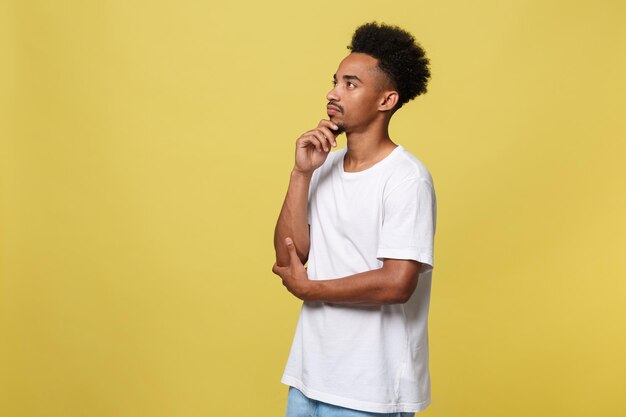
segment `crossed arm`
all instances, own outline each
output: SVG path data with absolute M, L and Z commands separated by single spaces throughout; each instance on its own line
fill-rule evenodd
M 305 269 L 290 238 L 285 238 L 285 245 L 289 251 L 290 261 L 288 266 L 279 266 L 275 264 L 272 271 L 282 278 L 283 283 L 292 294 L 304 301 L 314 301 L 363 306 L 404 303 L 408 301 L 417 286 L 419 272 L 421 264 L 412 260 L 384 259 L 382 268 L 364 272 L 337 279 L 321 280 L 309 280 Z

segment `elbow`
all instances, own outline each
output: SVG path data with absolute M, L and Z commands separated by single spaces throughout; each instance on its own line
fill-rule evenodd
M 411 298 L 413 294 L 413 291 L 397 291 L 389 300 L 388 304 L 404 304 L 408 302 Z
M 307 252 L 301 252 L 297 250 L 296 250 L 298 257 L 303 265 L 307 265 L 306 264 L 308 261 L 308 249 Z
M 410 299 L 412 295 L 412 293 L 404 293 L 400 298 L 399 296 L 397 303 L 399 304 L 403 304 L 407 303 Z
M 385 294 L 377 298 L 376 304 L 385 305 L 403 304 L 407 303 L 411 296 L 403 293 L 391 293 L 389 294 Z
M 275 245 L 275 254 L 276 264 L 279 266 L 288 266 L 290 263 L 290 257 L 288 252 L 284 246 L 284 248 L 277 245 Z M 304 251 L 300 249 L 300 246 L 306 246 L 304 245 L 296 245 L 296 253 L 302 264 L 305 266 L 308 260 L 309 250 L 308 246 L 304 247 Z
M 387 298 L 386 302 L 392 304 L 405 304 L 411 299 L 417 287 L 419 277 L 419 273 L 421 265 L 417 262 L 409 261 L 386 260 L 383 266 L 386 273 L 386 281 L 388 284 Z
M 390 295 L 390 304 L 405 304 L 410 300 L 414 293 L 417 286 L 418 276 L 411 276 L 399 280 L 394 287 L 394 291 Z
M 379 293 L 378 301 L 382 304 L 404 304 L 408 302 L 412 296 L 414 290 L 403 286 L 394 286 L 389 288 L 385 291 Z

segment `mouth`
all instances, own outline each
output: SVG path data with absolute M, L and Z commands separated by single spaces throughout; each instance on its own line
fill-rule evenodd
M 330 116 L 343 113 L 343 109 L 338 106 L 329 104 L 328 106 L 327 104 L 327 114 Z

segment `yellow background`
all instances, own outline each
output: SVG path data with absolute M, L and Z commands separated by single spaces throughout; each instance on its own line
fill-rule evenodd
M 292 164 L 294 140 L 325 116 L 325 92 L 356 26 L 372 19 L 400 25 L 415 34 L 431 58 L 433 76 L 427 94 L 406 105 L 392 121 L 392 137 L 420 158 L 434 175 L 439 207 L 430 327 L 433 404 L 421 415 L 434 417 L 625 416 L 626 367 L 626 168 L 626 3 L 622 1 L 318 1 L 314 2 L 138 1 L 7 1 L 0 6 L 0 139 L 0 415 L 9 417 L 282 416 L 287 389 L 279 383 L 300 306 L 269 271 L 273 262 L 272 234 Z

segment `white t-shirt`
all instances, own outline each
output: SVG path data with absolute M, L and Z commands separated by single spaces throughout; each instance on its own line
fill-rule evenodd
M 427 325 L 433 262 L 433 247 L 436 217 L 436 202 L 432 179 L 425 165 L 399 145 L 384 159 L 366 170 L 354 173 L 344 172 L 343 163 L 347 148 L 331 152 L 323 165 L 314 172 L 309 191 L 310 250 L 308 264 L 308 275 L 311 280 L 335 279 L 382 267 L 384 258 L 411 259 L 428 265 L 419 276 L 417 288 L 408 303 L 365 307 L 344 306 L 330 303 L 307 302 L 303 304 L 282 382 L 298 389 L 311 399 L 363 411 L 385 413 L 423 411 L 430 403 L 430 381 Z

